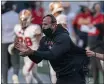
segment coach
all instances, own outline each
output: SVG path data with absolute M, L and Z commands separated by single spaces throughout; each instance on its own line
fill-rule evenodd
M 46 15 L 43 19 L 42 26 L 42 30 L 45 35 L 41 40 L 40 42 L 40 46 L 38 50 L 36 51 L 34 51 L 27 47 L 23 47 L 23 45 L 21 43 L 15 42 L 15 48 L 17 48 L 17 49 L 22 52 L 20 52 L 21 56 L 25 56 L 29 55 L 28 56 L 33 62 L 38 63 L 42 60 L 44 59 L 45 60 L 49 60 L 49 61 L 53 68 L 56 73 L 57 80 L 56 84 L 85 84 L 85 78 L 83 74 L 78 71 L 78 67 L 81 67 L 79 66 L 76 67 L 75 63 L 76 61 L 75 62 L 75 57 L 79 59 L 82 58 L 78 55 L 84 55 L 86 54 L 85 50 L 81 49 L 80 49 L 74 45 L 70 38 L 68 33 L 66 29 L 61 26 L 60 24 L 55 24 L 57 23 L 55 17 L 53 15 L 49 14 L 50 15 Z M 87 57 L 86 55 L 85 57 Z M 79 57 L 81 58 L 78 58 Z

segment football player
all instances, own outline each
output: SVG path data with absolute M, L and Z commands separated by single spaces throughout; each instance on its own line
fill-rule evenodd
M 14 29 L 15 35 L 16 33 L 16 37 L 15 41 L 17 41 L 21 43 L 25 46 L 25 45 L 29 47 L 33 50 L 37 50 L 39 46 L 39 42 L 42 36 L 41 27 L 39 25 L 35 24 L 33 24 L 31 23 L 32 19 L 32 15 L 30 11 L 26 9 L 25 9 L 21 11 L 19 15 L 20 23 L 21 24 L 17 24 Z M 38 76 L 37 73 L 37 65 L 33 62 L 27 57 L 24 57 L 24 63 L 23 70 L 23 74 L 25 77 L 26 83 L 32 83 L 33 79 L 35 78 L 38 83 L 42 83 L 42 82 Z M 10 53 L 12 56 L 14 53 L 14 49 L 15 51 L 14 45 L 15 47 L 14 43 L 12 44 L 8 47 L 9 54 Z
M 64 10 L 62 2 L 51 2 L 49 5 L 49 9 L 52 14 L 56 17 L 57 23 L 58 24 L 63 24 L 61 25 L 65 28 L 67 28 L 67 17 L 63 12 Z

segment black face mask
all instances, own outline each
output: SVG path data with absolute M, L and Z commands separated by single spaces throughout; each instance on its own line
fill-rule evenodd
M 50 28 L 46 29 L 43 29 L 43 32 L 46 36 L 51 38 L 52 36 L 53 38 L 53 30 Z

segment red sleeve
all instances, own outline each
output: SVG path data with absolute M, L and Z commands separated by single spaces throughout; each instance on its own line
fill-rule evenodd
M 80 28 L 80 24 L 79 26 L 78 21 L 81 16 L 81 14 L 78 14 L 75 18 L 73 22 L 73 25 L 74 27 L 79 29 Z
M 79 15 L 77 15 L 74 20 L 73 23 L 73 25 L 77 24 L 78 18 L 79 20 Z
M 95 24 L 97 24 L 104 23 L 104 15 L 102 14 L 100 14 L 94 18 L 93 19 L 92 23 Z

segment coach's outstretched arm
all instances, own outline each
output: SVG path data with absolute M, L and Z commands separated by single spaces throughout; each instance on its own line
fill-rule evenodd
M 48 51 L 41 51 L 41 49 L 38 49 L 37 51 L 34 51 L 29 48 L 25 49 L 24 50 L 24 46 L 23 48 L 22 45 L 18 43 L 19 44 L 15 47 L 22 52 L 20 54 L 24 56 L 27 56 L 28 55 L 31 60 L 35 62 L 37 58 L 39 60 L 40 59 L 51 60 L 55 59 L 59 57 L 63 54 L 63 56 L 65 52 L 66 54 L 70 49 L 70 39 L 67 35 L 63 34 L 62 34 L 60 38 L 60 36 L 55 38 L 55 42 L 52 48 Z M 43 46 L 41 45 L 40 45 L 40 48 Z
M 70 40 L 69 37 L 67 37 L 66 35 L 61 35 L 61 37 L 58 37 L 55 39 L 55 42 L 52 48 L 49 51 L 40 51 L 38 50 L 38 51 L 34 51 L 34 53 L 33 54 L 34 56 L 31 56 L 31 57 L 37 56 L 37 57 L 40 57 L 46 60 L 52 60 L 55 59 L 59 57 L 63 54 L 67 52 L 70 50 Z M 29 57 L 30 57 L 30 56 Z

